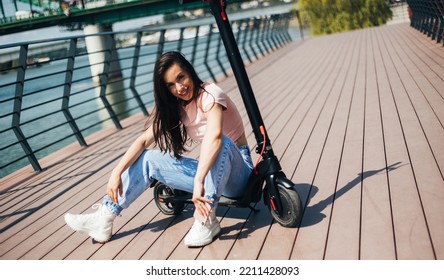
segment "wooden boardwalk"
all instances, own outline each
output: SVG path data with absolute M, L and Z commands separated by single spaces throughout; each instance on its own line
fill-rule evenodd
M 204 248 L 190 249 L 183 244 L 183 239 L 192 223 L 192 205 L 177 217 L 165 216 L 158 211 L 153 200 L 152 191 L 148 190 L 115 221 L 113 240 L 105 245 L 94 243 L 87 236 L 74 232 L 64 224 L 63 216 L 66 211 L 77 213 L 91 211 L 90 206 L 101 200 L 110 171 L 143 127 L 143 116 L 139 115 L 126 120 L 122 131 L 109 128 L 88 138 L 89 147 L 83 149 L 74 144 L 44 159 L 41 163 L 47 170 L 36 174 L 28 167 L 0 180 L 0 259 L 221 259 L 353 259 L 444 259 L 444 48 L 404 23 L 316 38 L 290 44 L 248 66 L 249 75 L 275 151 L 287 176 L 295 182 L 305 208 L 301 225 L 297 228 L 284 228 L 274 222 L 262 202 L 258 203 L 259 213 L 252 213 L 249 209 L 217 208 L 217 215 L 221 222 L 222 230 L 220 237 Z M 238 104 L 245 118 L 247 131 L 251 131 L 233 77 L 218 83 Z M 252 146 L 255 142 L 250 132 L 249 141 Z M 190 154 L 197 155 L 198 150 L 194 149 Z

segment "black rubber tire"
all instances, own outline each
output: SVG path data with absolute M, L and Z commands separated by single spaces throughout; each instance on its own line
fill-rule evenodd
M 185 207 L 185 203 L 183 202 L 171 202 L 167 203 L 163 201 L 164 198 L 173 196 L 178 195 L 180 191 L 172 189 L 172 188 L 160 182 L 157 182 L 153 188 L 154 196 L 154 198 L 156 205 L 161 212 L 166 215 L 177 215 L 181 213 L 184 209 Z
M 293 189 L 287 188 L 278 182 L 277 186 L 281 201 L 283 209 L 281 215 L 280 215 L 274 211 L 269 203 L 267 203 L 269 209 L 272 216 L 278 223 L 284 227 L 297 227 L 300 223 L 302 216 L 302 206 L 300 198 L 297 192 Z M 267 201 L 269 201 L 269 197 L 267 197 Z

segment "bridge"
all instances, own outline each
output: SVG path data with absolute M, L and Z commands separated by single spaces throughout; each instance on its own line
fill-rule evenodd
M 114 23 L 131 19 L 175 12 L 186 10 L 191 10 L 206 7 L 205 3 L 201 1 L 180 5 L 179 1 L 157 0 L 92 0 L 52 1 L 26 0 L 14 0 L 16 14 L 8 16 L 5 12 L 3 0 L 0 0 L 0 6 L 2 13 L 2 18 L 0 18 L 0 35 L 9 34 L 24 31 L 59 25 L 69 29 L 83 29 L 84 25 L 98 24 L 111 25 Z M 29 4 L 29 8 L 22 11 L 18 11 L 17 4 L 18 1 Z M 243 1 L 232 0 L 231 2 L 241 2 Z
M 413 10 L 414 26 L 405 23 L 378 27 L 290 42 L 284 32 L 272 39 L 259 31 L 250 31 L 244 44 L 244 33 L 237 32 L 250 79 L 274 147 L 284 171 L 295 183 L 304 205 L 304 215 L 298 228 L 283 228 L 274 222 L 262 200 L 254 206 L 260 211 L 254 212 L 247 208 L 217 208 L 217 215 L 222 227 L 221 235 L 211 244 L 203 248 L 190 249 L 183 245 L 183 239 L 192 224 L 193 207 L 189 205 L 179 216 L 166 216 L 157 209 L 150 189 L 115 221 L 113 239 L 104 245 L 91 242 L 90 238 L 72 231 L 63 223 L 64 212 L 90 212 L 90 206 L 101 199 L 111 170 L 130 144 L 142 131 L 146 116 L 135 102 L 135 114 L 120 121 L 120 129 L 114 123 L 85 137 L 86 146 L 75 143 L 41 159 L 42 171 L 36 173 L 31 165 L 0 179 L 0 258 L 18 260 L 84 260 L 88 259 L 145 260 L 257 260 L 321 260 L 325 259 L 354 260 L 360 259 L 405 260 L 444 260 L 444 143 L 444 46 L 426 34 L 436 22 Z M 216 81 L 233 99 L 240 108 L 248 131 L 249 125 L 234 78 L 227 69 L 225 74 L 215 76 Z M 220 67 L 214 57 L 212 66 L 205 68 L 205 56 L 193 56 L 193 47 L 186 47 L 187 56 L 202 62 L 201 72 L 211 79 L 210 71 Z M 143 80 L 137 91 L 144 92 L 142 100 L 148 100 L 149 82 Z M 203 47 L 216 51 L 218 45 L 204 36 Z M 177 49 L 177 41 L 166 42 L 162 50 Z M 260 26 L 238 22 L 235 31 L 250 30 L 245 26 Z M 129 50 L 137 55 L 143 46 L 137 43 Z M 189 154 L 198 158 L 199 146 L 193 146 Z M 252 34 L 258 44 L 251 47 L 248 39 Z M 248 142 L 254 144 L 254 136 L 249 132 Z M 139 33 L 136 43 L 146 34 Z M 76 107 L 87 103 L 77 101 Z M 144 55 L 143 63 L 150 59 Z M 72 86 L 81 92 L 82 87 Z

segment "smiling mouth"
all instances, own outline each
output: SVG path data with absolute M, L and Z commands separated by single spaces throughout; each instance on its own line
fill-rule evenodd
M 185 89 L 181 92 L 179 94 L 180 97 L 184 99 L 188 99 L 187 98 L 189 94 L 189 89 L 187 88 Z

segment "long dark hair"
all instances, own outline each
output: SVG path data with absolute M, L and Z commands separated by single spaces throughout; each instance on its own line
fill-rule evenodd
M 156 145 L 164 152 L 172 152 L 176 158 L 180 158 L 183 153 L 187 151 L 185 145 L 188 139 L 187 133 L 185 128 L 181 121 L 181 108 L 185 103 L 171 94 L 164 80 L 164 76 L 167 70 L 173 65 L 177 65 L 190 76 L 194 86 L 193 99 L 197 98 L 203 82 L 198 76 L 195 70 L 189 61 L 179 52 L 171 51 L 161 55 L 156 62 L 153 75 L 154 87 L 155 108 L 153 114 L 153 130 Z

